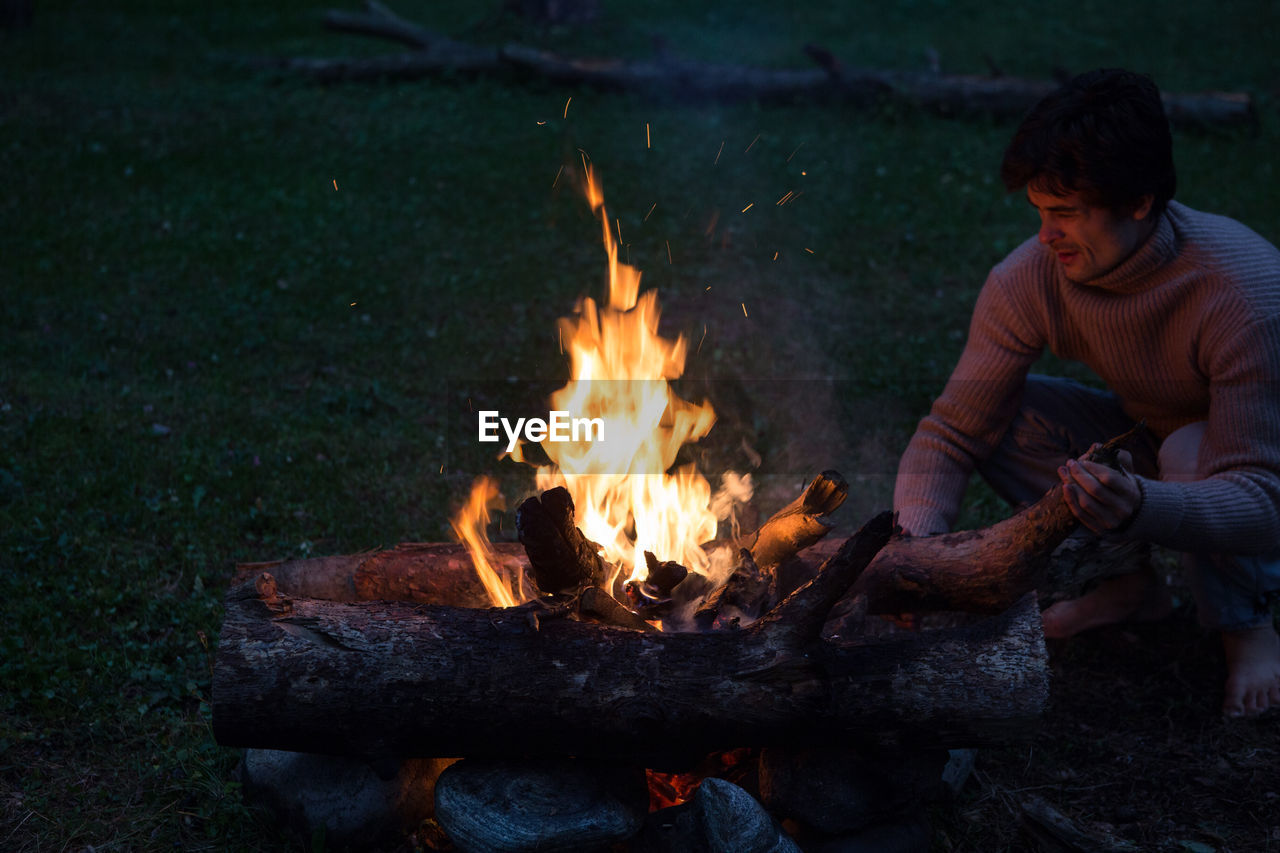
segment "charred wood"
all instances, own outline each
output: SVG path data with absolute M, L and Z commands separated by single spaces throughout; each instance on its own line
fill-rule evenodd
M 728 629 L 752 623 L 763 614 L 769 603 L 772 579 L 758 568 L 749 550 L 744 548 L 739 553 L 739 563 L 726 582 L 705 598 L 695 611 L 694 618 L 699 630 Z
M 587 539 L 575 523 L 575 506 L 567 488 L 557 487 L 525 500 L 516 511 L 516 525 L 520 541 L 525 546 L 537 587 L 546 593 L 564 592 L 585 586 L 603 587 L 611 574 L 611 568 L 599 554 L 601 546 Z

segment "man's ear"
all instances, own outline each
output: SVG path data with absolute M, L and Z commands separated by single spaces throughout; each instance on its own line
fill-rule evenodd
M 1143 195 L 1131 215 L 1135 220 L 1140 221 L 1146 220 L 1150 216 L 1154 203 L 1154 195 L 1149 193 Z

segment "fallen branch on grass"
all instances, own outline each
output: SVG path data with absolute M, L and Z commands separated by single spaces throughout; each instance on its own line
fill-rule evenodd
M 906 103 L 944 115 L 983 114 L 1016 118 L 1059 84 L 1055 81 L 1008 77 L 867 69 L 847 66 L 822 46 L 806 45 L 803 50 L 817 67 L 784 69 L 713 63 L 663 56 L 646 60 L 570 57 L 519 44 L 489 46 L 457 41 L 399 16 L 379 2 L 367 2 L 365 12 L 330 10 L 323 22 L 331 30 L 392 40 L 410 48 L 401 54 L 361 58 L 268 57 L 246 60 L 252 65 L 297 73 L 325 83 L 379 80 L 412 80 L 461 74 L 507 76 L 516 79 L 541 78 L 560 83 L 712 101 L 746 100 L 785 101 L 804 99 L 864 105 L 886 101 Z M 1165 108 L 1174 123 L 1201 124 L 1252 124 L 1256 119 L 1250 95 L 1236 92 L 1164 93 Z

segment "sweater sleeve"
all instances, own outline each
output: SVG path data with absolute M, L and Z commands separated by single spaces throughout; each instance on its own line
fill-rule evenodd
M 1280 314 L 1242 325 L 1234 323 L 1205 360 L 1210 379 L 1209 415 L 1199 457 L 1197 482 L 1142 481 L 1143 501 L 1126 534 L 1126 538 L 1147 540 L 1177 550 L 1212 553 L 1260 554 L 1275 551 L 1280 543 L 1280 395 Z
M 965 348 L 943 390 L 924 419 L 919 424 L 900 461 L 895 486 L 894 505 L 902 528 L 915 535 L 930 535 L 948 531 L 954 523 L 972 470 L 994 450 L 1017 410 L 1028 369 L 1043 349 L 1043 335 L 1035 330 L 1026 293 L 1027 276 L 1013 275 L 1008 261 L 992 271 L 977 300 Z

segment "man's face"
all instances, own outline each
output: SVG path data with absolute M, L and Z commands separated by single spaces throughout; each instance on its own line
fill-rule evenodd
M 1038 210 L 1041 222 L 1038 238 L 1053 254 L 1068 280 L 1078 283 L 1086 283 L 1108 273 L 1129 257 L 1151 232 L 1153 224 L 1151 215 L 1152 197 L 1146 195 L 1141 205 L 1129 215 L 1120 215 L 1107 208 L 1092 205 L 1084 201 L 1077 192 L 1062 197 L 1028 187 L 1027 196 L 1030 204 Z

